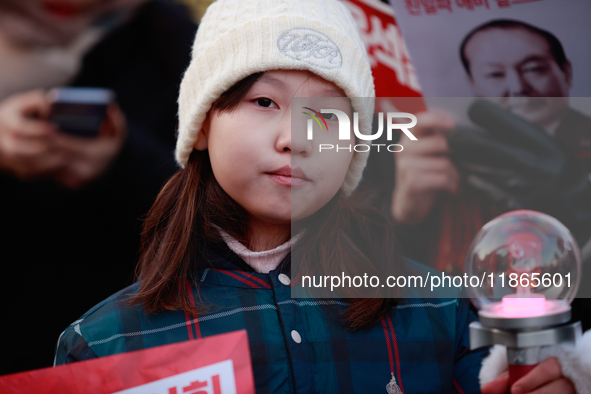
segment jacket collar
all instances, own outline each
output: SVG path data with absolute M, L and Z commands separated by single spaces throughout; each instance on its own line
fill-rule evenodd
M 289 276 L 291 269 L 291 254 L 288 254 L 282 261 L 276 269 L 266 274 L 257 272 L 232 251 L 228 247 L 223 241 L 211 244 L 205 251 L 205 259 L 201 263 L 197 273 L 197 278 L 200 283 L 208 283 L 226 286 L 254 289 L 272 289 L 274 281 L 271 279 L 282 273 Z

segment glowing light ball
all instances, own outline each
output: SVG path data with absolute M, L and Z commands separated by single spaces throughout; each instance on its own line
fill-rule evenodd
M 464 267 L 468 275 L 484 279 L 479 287 L 469 287 L 470 297 L 482 316 L 513 318 L 539 316 L 567 310 L 578 290 L 581 267 L 580 251 L 572 235 L 564 225 L 551 216 L 538 212 L 527 210 L 520 210 L 504 214 L 487 223 L 476 236 L 467 253 Z
M 572 315 L 570 305 L 577 292 L 581 275 L 581 260 L 579 248 L 569 230 L 556 219 L 543 213 L 527 210 L 520 210 L 504 214 L 487 223 L 475 237 L 466 255 L 464 270 L 470 276 L 479 277 L 478 286 L 469 286 L 468 291 L 473 303 L 479 311 L 479 321 L 470 324 L 471 349 L 496 344 L 506 345 L 511 385 L 538 364 L 539 347 L 564 342 L 575 342 L 582 335 L 580 322 L 566 324 Z

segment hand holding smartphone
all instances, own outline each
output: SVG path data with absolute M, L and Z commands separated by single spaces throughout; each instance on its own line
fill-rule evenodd
M 82 87 L 63 87 L 50 90 L 47 97 L 51 104 L 51 110 L 48 120 L 56 125 L 62 132 L 82 137 L 96 137 L 105 118 L 108 106 L 115 101 L 115 94 L 112 90 L 104 88 Z

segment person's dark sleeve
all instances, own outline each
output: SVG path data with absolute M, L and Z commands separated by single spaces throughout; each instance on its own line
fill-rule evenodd
M 18 183 L 17 179 L 12 176 L 11 175 L 0 170 L 0 204 L 1 204 L 8 200 L 12 194 Z
M 82 71 L 73 82 L 72 86 L 92 86 L 112 89 L 116 95 L 116 100 L 127 120 L 127 137 L 123 148 L 105 174 L 98 180 L 88 187 L 88 193 L 110 202 L 127 212 L 133 211 L 141 216 L 151 205 L 163 184 L 177 169 L 173 154 L 175 147 L 177 120 L 177 100 L 182 75 L 189 63 L 191 49 L 197 27 L 192 20 L 186 7 L 168 0 L 152 0 L 143 5 L 130 22 L 111 32 L 84 57 Z
M 456 354 L 455 359 L 453 385 L 454 389 L 454 393 L 481 393 L 478 377 L 483 360 L 488 354 L 490 348 L 486 347 L 474 350 L 470 350 L 469 332 L 469 324 L 477 319 L 473 312 L 469 309 L 469 301 L 466 299 L 460 299 L 456 317 L 456 335 L 455 350 Z

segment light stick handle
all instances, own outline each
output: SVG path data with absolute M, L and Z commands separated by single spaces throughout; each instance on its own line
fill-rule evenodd
M 537 364 L 531 365 L 513 365 L 509 364 L 509 388 L 517 381 L 522 377 L 529 373 L 532 369 L 536 367 Z

